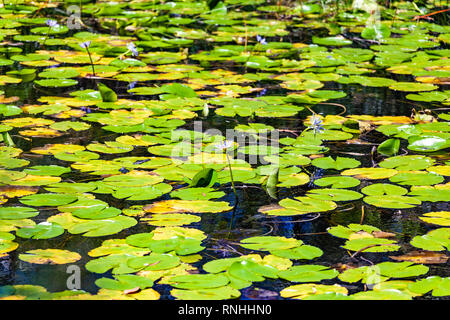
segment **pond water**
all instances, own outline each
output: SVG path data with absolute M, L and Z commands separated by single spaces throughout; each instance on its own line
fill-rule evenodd
M 156 1 L 131 2 L 75 2 L 27 4 L 18 1 L 0 9 L 2 19 L 0 135 L 0 299 L 435 299 L 447 299 L 450 294 L 450 271 L 447 260 L 450 246 L 449 171 L 450 130 L 448 48 L 450 29 L 445 11 L 434 15 L 434 21 L 413 18 L 446 9 L 439 3 L 392 2 L 389 8 L 377 5 L 375 12 L 344 2 L 338 9 L 333 1 L 323 7 L 319 1 L 290 2 L 234 0 L 218 2 L 213 9 L 204 1 Z

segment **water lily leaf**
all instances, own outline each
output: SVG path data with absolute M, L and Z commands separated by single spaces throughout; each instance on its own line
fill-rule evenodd
M 312 42 L 319 45 L 334 46 L 341 46 L 348 45 L 352 44 L 352 41 L 347 39 L 342 36 L 328 37 L 321 38 L 314 36 L 313 35 Z
M 348 290 L 344 287 L 336 284 L 332 285 L 312 284 L 302 284 L 298 285 L 295 285 L 287 287 L 280 292 L 281 297 L 285 298 L 298 299 L 302 300 L 308 297 L 316 295 L 320 295 L 328 293 L 336 293 L 346 295 L 348 294 Z
M 279 205 L 285 209 L 278 209 L 266 211 L 263 212 L 269 215 L 290 215 L 305 214 L 313 212 L 323 212 L 333 210 L 337 207 L 336 203 L 332 201 L 326 200 L 313 199 L 308 197 L 296 197 L 292 199 L 287 198 L 280 201 Z
M 232 209 L 227 202 L 220 201 L 196 200 L 167 200 L 165 201 L 158 202 L 144 206 L 144 211 L 151 213 L 181 213 L 185 212 L 192 213 L 199 213 L 206 212 L 215 213 L 219 212 L 228 211 Z
M 98 82 L 97 85 L 99 91 L 101 95 L 103 103 L 104 102 L 116 102 L 117 100 L 117 94 L 111 89 L 102 83 Z
M 426 186 L 432 185 L 440 183 L 444 181 L 444 177 L 440 175 L 434 173 L 430 173 L 421 171 L 412 171 L 410 172 L 401 172 L 389 178 L 390 181 L 397 183 L 401 185 Z
M 429 134 L 424 134 L 422 135 L 414 135 L 409 137 L 408 140 L 409 144 L 407 148 L 413 151 L 422 152 L 432 152 L 448 148 L 450 145 L 449 139 L 445 139 L 441 137 Z
M 328 267 L 319 265 L 297 265 L 299 266 L 294 266 L 289 269 L 285 271 L 280 271 L 278 275 L 281 278 L 285 279 L 289 281 L 298 282 L 317 282 L 326 279 L 332 279 L 336 277 L 339 273 L 336 269 L 329 269 Z
M 98 273 L 102 274 L 112 269 L 112 274 L 123 274 L 136 272 L 137 270 L 132 268 L 127 265 L 127 261 L 138 256 L 128 253 L 125 254 L 112 254 L 102 257 L 95 259 L 89 261 L 85 266 L 87 270 L 94 273 Z
M 338 276 L 339 279 L 345 282 L 354 283 L 360 281 L 366 284 L 376 284 L 387 280 L 390 278 L 406 278 L 418 276 L 428 272 L 429 268 L 423 265 L 414 265 L 410 262 L 383 262 L 376 265 L 360 267 L 359 268 L 347 269 Z
M 44 194 L 36 194 L 23 197 L 19 200 L 21 203 L 32 206 L 59 206 L 68 204 L 73 202 L 77 200 L 77 196 L 69 194 L 60 194 L 46 193 Z
M 168 284 L 176 288 L 193 290 L 214 288 L 223 287 L 229 283 L 229 279 L 225 275 L 221 274 L 192 274 L 188 275 L 183 275 L 171 277 Z
M 407 194 L 408 190 L 402 187 L 396 185 L 383 183 L 376 183 L 365 187 L 361 189 L 361 192 L 369 196 L 382 196 L 387 195 L 402 196 Z
M 115 190 L 113 194 L 112 194 L 115 198 L 122 199 L 138 201 L 155 199 L 171 191 L 172 190 L 172 186 L 168 184 L 164 183 L 160 183 L 160 184 L 135 187 L 131 187 Z
M 210 187 L 214 184 L 217 179 L 217 171 L 211 168 L 205 168 L 197 173 L 192 179 L 191 183 L 190 184 L 191 187 L 200 187 L 198 188 L 206 187 Z M 185 199 L 181 198 L 181 199 L 186 200 L 201 200 L 199 199 Z
M 357 239 L 354 239 L 346 241 L 345 245 L 342 247 L 351 251 L 376 252 L 384 252 L 397 251 L 400 247 L 399 245 L 395 245 L 396 241 L 380 238 L 361 238 Z
M 391 259 L 398 261 L 410 261 L 414 263 L 423 264 L 437 264 L 446 263 L 449 257 L 447 255 L 435 252 L 429 251 L 411 251 L 404 255 L 396 256 L 390 256 Z
M 399 150 L 400 144 L 400 140 L 398 139 L 388 139 L 383 142 L 377 147 L 377 152 L 385 156 L 392 156 L 397 155 Z
M 32 208 L 24 207 L 0 207 L 0 219 L 13 220 L 18 220 L 33 217 L 38 215 L 39 213 L 38 211 Z
M 345 158 L 337 156 L 335 160 L 331 157 L 315 158 L 311 163 L 315 166 L 324 169 L 333 169 L 341 171 L 341 170 L 345 169 L 358 167 L 361 163 L 357 160 L 350 158 Z
M 315 185 L 323 187 L 330 187 L 335 189 L 338 188 L 351 188 L 359 185 L 361 181 L 357 179 L 352 177 L 340 176 L 332 176 L 330 177 L 326 177 L 315 180 L 314 183 Z
M 187 225 L 196 222 L 200 222 L 201 218 L 195 215 L 187 214 L 186 213 L 182 214 L 178 214 L 174 213 L 175 214 L 154 214 L 150 216 L 152 217 L 147 218 L 143 218 L 139 221 L 155 226 L 178 226 Z
M 206 187 L 202 188 L 193 188 L 179 189 L 175 191 L 171 192 L 171 197 L 178 198 L 184 200 L 207 200 L 224 197 L 225 193 L 221 191 L 216 191 L 211 188 Z
M 431 212 L 423 214 L 423 216 L 418 218 L 428 223 L 429 223 L 441 226 L 450 226 L 450 212 L 448 211 L 441 211 L 439 212 Z
M 359 199 L 363 197 L 363 195 L 355 191 L 343 189 L 333 189 L 325 188 L 323 189 L 316 189 L 308 191 L 307 196 L 314 199 L 324 200 L 337 201 L 348 201 L 355 200 Z
M 102 242 L 101 246 L 93 249 L 88 252 L 89 256 L 94 257 L 98 257 L 107 255 L 120 254 L 126 254 L 138 256 L 142 256 L 146 254 L 150 253 L 150 251 L 146 249 L 134 247 L 127 244 L 125 239 L 110 239 Z
M 102 153 L 111 154 L 124 153 L 129 152 L 133 150 L 133 146 L 128 145 L 113 141 L 106 141 L 105 144 L 94 143 L 90 144 L 85 148 L 89 150 L 89 151 Z
M 154 252 L 147 256 L 129 258 L 127 261 L 127 265 L 131 268 L 138 270 L 144 270 L 153 271 L 170 269 L 175 267 L 180 264 L 180 258 L 176 256 L 168 254 L 154 253 Z
M 45 87 L 50 87 L 54 88 L 65 87 L 73 86 L 79 83 L 77 82 L 79 81 L 72 79 L 45 79 L 43 80 L 35 80 L 34 82 L 39 85 Z
M 393 169 L 377 168 L 357 168 L 355 169 L 349 169 L 342 172 L 341 173 L 342 175 L 349 176 L 354 176 L 359 179 L 370 179 L 368 180 L 377 179 L 383 179 L 391 177 L 398 173 L 398 171 Z
M 224 300 L 228 299 L 237 298 L 241 295 L 240 291 L 229 286 L 221 286 L 223 287 L 212 288 L 206 289 L 190 290 L 174 289 L 170 291 L 171 295 L 178 299 L 183 300 Z
M 428 232 L 428 233 L 422 236 L 417 236 L 412 239 L 410 243 L 414 246 L 421 249 L 433 251 L 441 251 L 450 249 L 450 228 L 440 228 Z
M 76 223 L 68 228 L 68 231 L 73 234 L 82 234 L 87 237 L 96 237 L 109 235 L 117 233 L 121 231 L 130 227 L 134 226 L 137 222 L 134 218 L 123 216 L 116 216 L 111 218 L 105 219 L 90 220 L 86 220 Z
M 393 168 L 399 170 L 405 171 L 414 170 L 422 170 L 427 168 L 433 165 L 435 161 L 429 157 L 412 155 L 408 155 L 404 156 L 397 156 L 386 159 L 379 163 L 379 166 L 385 168 Z
M 419 91 L 430 91 L 438 88 L 438 86 L 431 84 L 412 82 L 396 82 L 398 83 L 391 84 L 389 87 L 390 89 L 400 91 L 416 92 Z
M 32 227 L 25 227 L 20 229 L 16 231 L 16 235 L 23 238 L 34 239 L 48 239 L 56 237 L 64 233 L 64 228 L 58 224 L 46 222 L 42 222 Z
M 258 250 L 267 251 L 289 249 L 294 248 L 301 245 L 300 241 L 293 238 L 278 237 L 272 236 L 263 236 L 259 237 L 254 237 L 248 238 L 241 240 L 241 246 L 248 249 L 254 250 Z
M 444 278 L 437 276 L 431 276 L 424 279 L 419 280 L 409 285 L 407 289 L 419 294 L 424 294 L 432 290 L 432 295 L 436 297 L 445 296 L 450 295 L 450 277 Z
M 272 266 L 264 265 L 259 264 L 251 260 L 243 260 L 232 263 L 228 269 L 227 274 L 232 278 L 236 278 L 242 281 L 252 282 L 255 281 L 264 281 L 265 277 L 273 278 L 277 278 L 278 270 Z
M 398 195 L 372 195 L 366 196 L 363 200 L 367 203 L 378 207 L 394 209 L 398 209 L 411 208 L 421 204 L 421 201 L 418 199 L 413 197 Z
M 118 290 L 123 291 L 132 289 L 137 288 L 144 289 L 153 286 L 153 281 L 145 277 L 129 274 L 131 275 L 118 275 L 114 276 L 115 280 L 108 278 L 101 278 L 95 281 L 95 284 L 101 288 L 112 290 Z
M 71 172 L 70 168 L 63 167 L 54 165 L 50 165 L 48 166 L 35 166 L 24 169 L 24 170 L 27 174 L 45 176 L 59 176 L 65 173 Z
M 428 171 L 432 173 L 434 173 L 440 175 L 446 176 L 450 176 L 450 165 L 447 165 L 443 166 L 433 166 L 426 169 Z
M 30 263 L 41 264 L 66 264 L 75 262 L 81 259 L 81 256 L 77 253 L 66 250 L 54 249 L 37 249 L 35 250 L 31 250 L 24 252 L 26 253 L 19 254 L 19 259 Z
M 369 291 L 356 293 L 350 296 L 353 300 L 412 300 L 412 296 L 408 294 L 399 290 L 389 289 L 385 290 Z
M 411 187 L 411 192 L 407 195 L 413 196 L 418 199 L 422 201 L 438 202 L 441 201 L 448 201 L 450 194 L 450 190 L 448 189 L 440 188 L 438 187 L 439 185 L 435 186 L 415 186 Z
M 322 255 L 324 252 L 320 249 L 316 247 L 308 245 L 300 245 L 302 246 L 292 248 L 290 249 L 282 249 L 272 250 L 269 252 L 273 255 L 289 259 L 301 260 L 302 259 L 311 260 Z
M 0 254 L 2 254 L 13 251 L 18 248 L 19 244 L 15 242 L 11 241 L 15 239 L 15 236 L 9 233 L 5 232 L 0 232 Z

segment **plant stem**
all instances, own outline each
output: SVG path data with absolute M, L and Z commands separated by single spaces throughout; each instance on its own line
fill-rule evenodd
M 92 60 L 91 55 L 87 47 L 86 46 L 86 50 L 88 54 L 90 61 L 93 73 L 94 78 L 96 76 L 95 73 L 94 65 Z
M 238 197 L 235 187 L 234 182 L 231 166 L 231 163 L 228 153 L 226 153 L 227 161 L 228 161 L 228 165 L 230 173 L 230 177 L 233 190 L 234 194 L 235 194 L 236 200 L 237 201 L 239 200 Z

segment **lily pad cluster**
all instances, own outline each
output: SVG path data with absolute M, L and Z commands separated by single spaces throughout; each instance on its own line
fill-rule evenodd
M 50 292 L 38 284 L 0 284 L 0 299 L 168 299 L 235 299 L 243 296 L 246 288 L 256 288 L 262 283 L 277 282 L 276 298 L 301 299 L 419 299 L 424 295 L 443 297 L 450 295 L 449 273 L 437 275 L 427 264 L 446 263 L 450 247 L 450 213 L 442 209 L 450 198 L 450 126 L 448 78 L 449 27 L 424 18 L 432 16 L 440 9 L 428 0 L 420 8 L 413 2 L 392 1 L 392 6 L 377 5 L 375 11 L 355 1 L 338 9 L 322 1 L 264 1 L 260 0 L 80 2 L 80 16 L 62 15 L 72 3 L 30 3 L 20 0 L 0 8 L 0 196 L 0 258 L 35 265 L 79 264 L 88 272 L 97 274 L 97 292 L 75 291 Z M 386 102 L 367 111 L 360 100 L 367 97 L 373 105 L 381 93 L 409 105 L 407 113 L 394 110 Z M 401 230 L 379 221 L 388 217 L 401 222 Z M 65 246 L 73 240 L 84 245 Z

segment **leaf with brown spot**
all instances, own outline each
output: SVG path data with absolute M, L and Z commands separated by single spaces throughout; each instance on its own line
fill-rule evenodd
M 420 250 L 416 251 L 411 251 L 404 255 L 398 256 L 390 256 L 391 259 L 398 261 L 408 261 L 420 264 L 439 264 L 446 263 L 449 257 L 445 254 L 440 253 L 431 251 L 423 251 Z
M 38 187 L 18 186 L 7 185 L 5 186 L 0 186 L 0 197 L 4 197 L 11 198 L 20 197 L 37 193 L 39 189 Z

